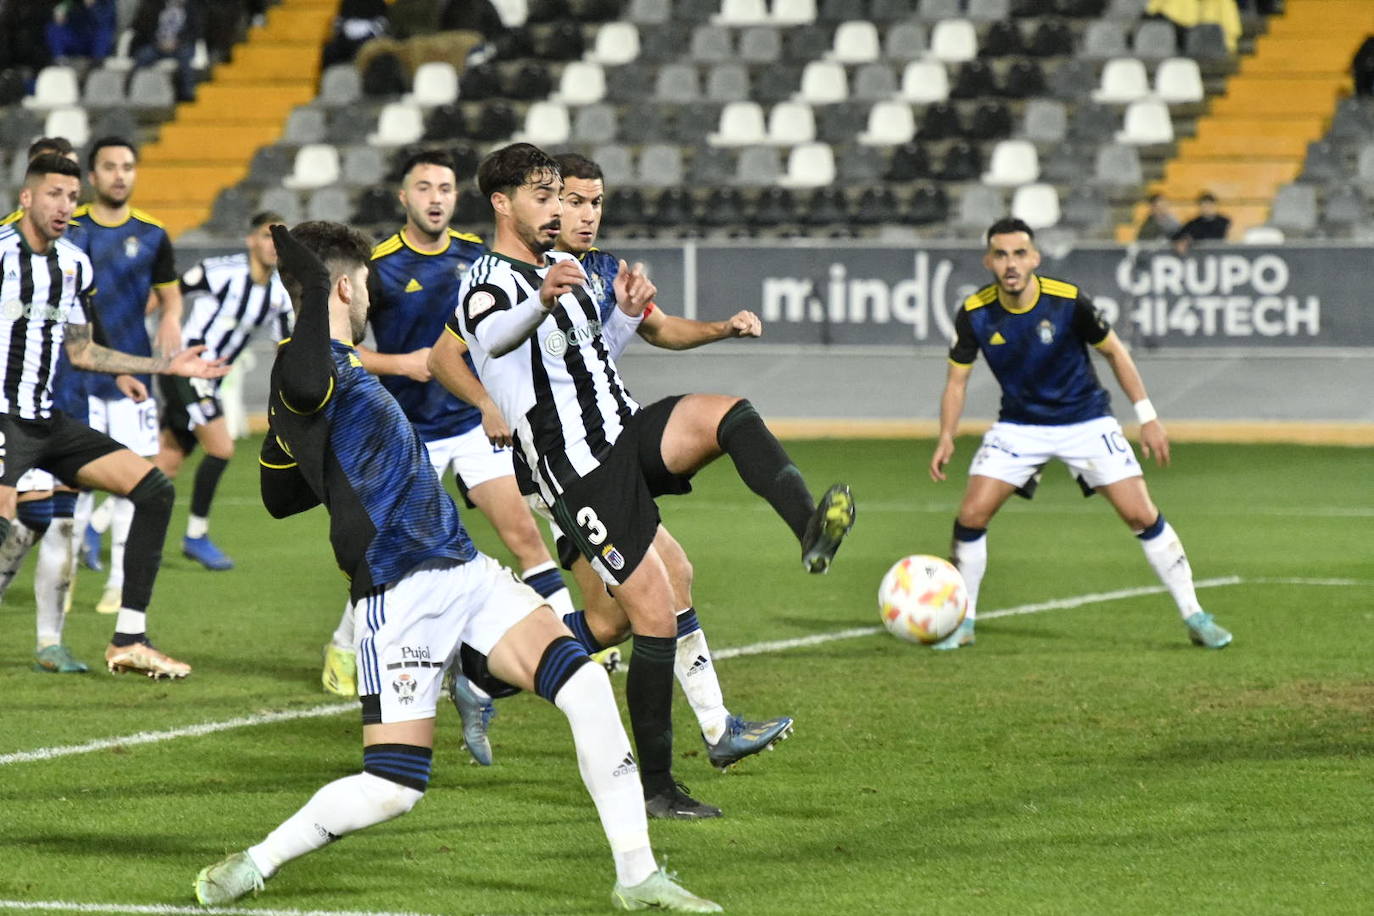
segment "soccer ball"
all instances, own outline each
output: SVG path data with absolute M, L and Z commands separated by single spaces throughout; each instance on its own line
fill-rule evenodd
M 926 555 L 906 556 L 892 566 L 881 582 L 878 595 L 880 617 L 888 631 L 901 639 L 928 645 L 938 642 L 953 633 L 965 617 L 968 602 L 966 586 L 961 575 L 953 565 L 942 558 Z

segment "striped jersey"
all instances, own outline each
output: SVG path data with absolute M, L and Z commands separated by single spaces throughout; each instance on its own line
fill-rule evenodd
M 90 297 L 94 291 L 92 265 L 86 253 L 64 237 L 50 244 L 47 253 L 35 253 L 15 224 L 0 229 L 0 353 L 5 354 L 0 366 L 0 411 L 28 419 L 49 418 L 52 407 L 52 380 L 65 335 L 65 324 L 86 324 Z
M 206 345 L 204 358 L 211 360 L 223 358 L 232 364 L 261 327 L 267 325 L 277 341 L 290 336 L 291 305 L 286 290 L 275 270 L 264 284 L 253 283 L 248 253 L 242 253 L 205 259 L 183 274 L 180 282 L 185 304 L 182 337 L 184 346 Z
M 515 454 L 550 503 L 572 481 L 593 472 L 600 465 L 638 407 L 620 377 L 611 355 L 618 349 L 603 338 L 603 322 L 598 306 L 583 285 L 560 297 L 547 315 L 539 301 L 539 289 L 549 268 L 558 260 L 576 259 L 572 254 L 550 251 L 542 268 L 490 252 L 474 263 L 464 279 L 457 306 L 446 327 L 468 345 L 481 380 L 511 426 L 516 442 Z
M 98 273 L 99 289 L 93 301 L 111 348 L 139 356 L 152 356 L 152 348 L 145 321 L 146 308 L 150 290 L 179 282 L 171 241 L 162 224 L 141 210 L 131 208 L 129 217 L 118 224 L 106 225 L 97 221 L 88 204 L 75 210 L 73 218 L 84 230 L 81 241 Z M 113 400 L 125 397 L 115 385 L 113 375 L 91 373 L 85 378 L 90 395 Z M 139 376 L 147 385 L 150 381 L 147 376 Z

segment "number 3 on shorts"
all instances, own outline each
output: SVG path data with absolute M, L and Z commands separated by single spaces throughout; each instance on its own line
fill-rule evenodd
M 590 507 L 583 506 L 576 514 L 576 519 L 579 525 L 586 529 L 588 541 L 594 545 L 600 545 L 606 540 L 607 532 L 594 510 Z

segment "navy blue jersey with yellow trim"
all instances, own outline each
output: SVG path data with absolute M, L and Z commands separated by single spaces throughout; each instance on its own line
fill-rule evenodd
M 1109 395 L 1097 378 L 1086 346 L 1100 344 L 1110 332 L 1110 326 L 1085 294 L 1072 284 L 1049 278 L 1035 277 L 1039 294 L 1029 307 L 1013 312 L 1000 303 L 995 285 L 987 286 L 967 298 L 955 318 L 956 339 L 948 354 L 951 363 L 971 366 L 981 350 L 1002 390 L 1000 421 L 1037 425 L 1062 425 L 1082 422 L 1110 415 Z
M 261 454 L 265 503 L 269 497 L 269 485 L 276 495 L 278 516 L 323 503 L 331 515 L 331 542 L 339 567 L 350 580 L 351 596 L 357 601 L 373 589 L 399 580 L 419 563 L 440 557 L 466 563 L 478 556 L 451 499 L 431 467 L 421 439 L 397 403 L 376 377 L 365 371 L 354 347 L 330 340 L 333 376 L 323 405 L 292 405 L 283 398 L 282 377 L 293 369 L 285 340 L 272 369 L 268 432 Z M 283 488 L 292 492 L 290 511 L 280 511 Z
M 605 322 L 616 305 L 614 288 L 613 284 L 618 272 L 618 259 L 612 254 L 594 248 L 579 257 L 581 265 L 589 280 L 588 291 L 598 308 L 601 321 Z
M 449 230 L 447 248 L 433 255 L 415 250 L 397 233 L 375 246 L 369 266 L 370 322 L 377 350 L 384 353 L 405 353 L 432 346 L 443 332 L 446 320 L 456 306 L 459 289 L 464 273 L 486 250 L 478 237 Z M 381 382 L 400 404 L 402 410 L 427 442 L 450 437 L 469 431 L 481 423 L 478 409 L 454 396 L 437 381 L 419 382 L 404 376 L 384 376 Z M 474 370 L 470 357 L 466 357 L 470 369 Z
M 162 224 L 140 210 L 131 209 L 129 216 L 120 224 L 104 225 L 96 220 L 88 204 L 77 209 L 73 217 L 84 231 L 75 240 L 88 253 L 94 266 L 97 290 L 94 299 L 110 348 L 140 356 L 151 356 L 152 348 L 145 322 L 146 307 L 151 289 L 179 283 L 171 241 Z M 87 373 L 84 380 L 88 393 L 106 399 L 122 398 L 111 374 Z M 146 385 L 152 385 L 148 376 L 140 376 Z

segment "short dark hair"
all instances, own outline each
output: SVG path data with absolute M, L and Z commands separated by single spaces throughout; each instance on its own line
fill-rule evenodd
M 561 175 L 564 179 L 573 178 L 584 180 L 604 180 L 604 175 L 602 169 L 595 161 L 575 153 L 564 153 L 554 157 Z
M 331 283 L 341 275 L 355 271 L 358 267 L 367 265 L 371 257 L 372 243 L 364 234 L 353 228 L 340 223 L 316 220 L 299 223 L 289 233 L 305 247 L 316 255 L 329 271 Z M 299 308 L 301 288 L 298 282 L 289 275 L 283 275 L 283 282 L 294 303 Z
M 456 180 L 457 170 L 453 157 L 447 151 L 440 149 L 423 149 L 414 152 L 407 156 L 403 163 L 399 174 L 403 183 L 406 177 L 417 165 L 433 165 L 446 168 L 453 172 Z
M 27 159 L 31 161 L 38 156 L 45 153 L 53 153 L 66 157 L 74 152 L 73 144 L 66 137 L 40 137 L 29 146 L 27 153 Z
M 1211 191 L 1203 191 L 1197 198 L 1197 203 L 1217 203 L 1217 198 Z
M 87 168 L 94 172 L 99 152 L 105 148 L 120 147 L 128 148 L 133 154 L 136 162 L 138 158 L 138 149 L 132 141 L 120 136 L 111 135 L 99 138 L 90 147 L 87 159 Z
M 1151 194 L 1147 197 L 1146 202 L 1151 205 L 1164 198 L 1164 194 L 1157 192 Z
M 27 167 L 25 175 L 25 183 L 48 174 L 58 174 L 76 178 L 80 180 L 81 174 L 79 166 L 64 156 L 57 153 L 48 152 L 39 154 L 30 161 Z
M 1033 241 L 1034 237 L 1034 231 L 1025 221 L 1014 217 L 1004 217 L 994 222 L 986 232 L 986 241 L 989 246 L 994 235 L 1023 232 Z
M 286 220 L 277 212 L 269 210 L 265 210 L 255 214 L 250 218 L 249 225 L 250 231 L 258 229 L 264 225 L 285 224 Z
M 541 149 L 529 143 L 515 143 L 491 152 L 480 164 L 477 177 L 478 187 L 483 196 L 488 198 L 495 193 L 509 194 L 529 182 L 532 176 L 540 178 L 545 172 L 561 178 L 558 162 Z

